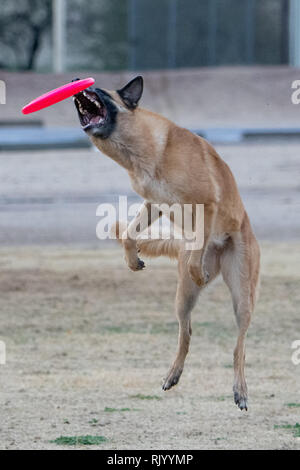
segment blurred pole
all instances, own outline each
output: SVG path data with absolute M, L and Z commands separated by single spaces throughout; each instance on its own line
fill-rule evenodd
M 176 55 L 177 37 L 177 0 L 169 0 L 168 7 L 168 20 L 167 43 L 167 62 L 168 68 L 173 69 L 176 67 L 176 59 L 177 53 Z
M 208 22 L 209 26 L 208 50 L 209 64 L 214 66 L 217 62 L 217 56 L 216 52 L 217 48 L 216 46 L 217 38 L 217 4 L 216 0 L 209 0 Z
M 300 67 L 300 0 L 290 0 L 289 17 L 289 63 L 296 67 Z
M 287 64 L 289 60 L 289 0 L 282 0 L 281 9 L 281 26 L 282 24 L 281 31 L 281 63 L 283 64 Z
M 246 16 L 245 20 L 246 32 L 246 64 L 254 64 L 254 58 L 255 36 L 255 0 L 246 0 L 246 11 L 245 9 Z
M 137 4 L 136 0 L 128 0 L 128 23 L 129 45 L 129 58 L 128 62 L 129 70 L 136 70 L 137 66 L 137 62 L 136 55 L 137 57 L 136 44 L 137 40 L 136 35 L 137 31 L 136 30 L 136 12 Z
M 65 31 L 66 27 L 66 15 L 65 0 L 52 0 L 52 4 L 53 22 L 52 26 L 53 34 L 53 69 L 55 73 L 63 73 L 64 69 L 65 43 L 66 39 Z

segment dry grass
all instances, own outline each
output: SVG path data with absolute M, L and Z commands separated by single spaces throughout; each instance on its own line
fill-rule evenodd
M 180 384 L 169 392 L 162 392 L 159 385 L 175 354 L 177 329 L 173 308 L 176 285 L 176 268 L 173 262 L 163 259 L 148 261 L 146 271 L 133 274 L 126 269 L 120 249 L 96 251 L 46 248 L 9 249 L 0 251 L 0 283 L 1 297 L 0 338 L 7 344 L 7 365 L 0 366 L 1 386 L 0 403 L 1 407 L 0 448 L 44 449 L 64 447 L 50 442 L 61 436 L 103 436 L 108 440 L 93 447 L 107 449 L 169 449 L 226 448 L 292 449 L 300 447 L 299 439 L 287 428 L 279 426 L 300 423 L 300 407 L 287 405 L 300 403 L 300 368 L 291 363 L 291 342 L 300 338 L 299 291 L 300 269 L 300 245 L 264 244 L 261 295 L 247 340 L 247 374 L 250 398 L 250 410 L 243 414 L 232 402 L 232 353 L 237 335 L 229 294 L 220 279 L 205 292 L 194 310 L 192 346 Z

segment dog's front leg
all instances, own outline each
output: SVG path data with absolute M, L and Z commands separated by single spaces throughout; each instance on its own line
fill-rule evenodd
M 145 266 L 144 262 L 138 257 L 138 253 L 136 241 L 137 237 L 141 233 L 147 228 L 156 220 L 160 217 L 161 213 L 156 207 L 149 202 L 145 201 L 141 207 L 138 213 L 132 222 L 128 225 L 127 229 L 123 232 L 122 237 L 122 244 L 124 248 L 125 254 L 125 259 L 129 268 L 133 271 L 137 271 L 143 269 Z

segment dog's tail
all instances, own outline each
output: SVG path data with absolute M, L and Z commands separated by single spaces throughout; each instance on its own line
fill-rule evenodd
M 141 238 L 136 240 L 138 250 L 140 253 L 148 257 L 153 257 L 166 256 L 170 258 L 178 258 L 181 244 L 181 240 L 171 239 L 143 239 Z M 127 226 L 126 222 L 119 221 L 114 224 L 111 228 L 111 234 L 116 237 L 119 243 L 122 244 L 122 233 L 126 230 Z

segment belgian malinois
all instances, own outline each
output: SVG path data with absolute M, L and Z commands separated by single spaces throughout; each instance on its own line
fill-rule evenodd
M 191 311 L 201 290 L 221 273 L 231 293 L 234 311 L 239 331 L 234 356 L 234 400 L 241 410 L 247 410 L 247 387 L 244 374 L 245 352 L 245 338 L 256 300 L 259 281 L 260 250 L 239 194 L 235 180 L 228 166 L 207 141 L 161 116 L 138 106 L 143 90 L 143 79 L 139 75 L 121 89 L 112 91 L 96 88 L 90 88 L 74 96 L 74 101 L 82 127 L 96 147 L 127 170 L 134 190 L 146 200 L 135 219 L 128 226 L 118 223 L 116 227 L 117 236 L 124 247 L 126 262 L 132 271 L 144 269 L 144 263 L 139 258 L 139 253 L 151 256 L 165 255 L 177 258 L 179 275 L 176 298 L 176 311 L 179 323 L 178 351 L 175 360 L 164 381 L 163 390 L 168 390 L 178 382 L 182 373 L 191 337 Z M 143 240 L 133 236 L 129 228 L 139 226 L 140 233 L 162 214 L 158 211 L 149 217 L 149 209 L 152 204 L 204 204 L 204 242 L 201 249 L 187 251 L 183 240 Z

